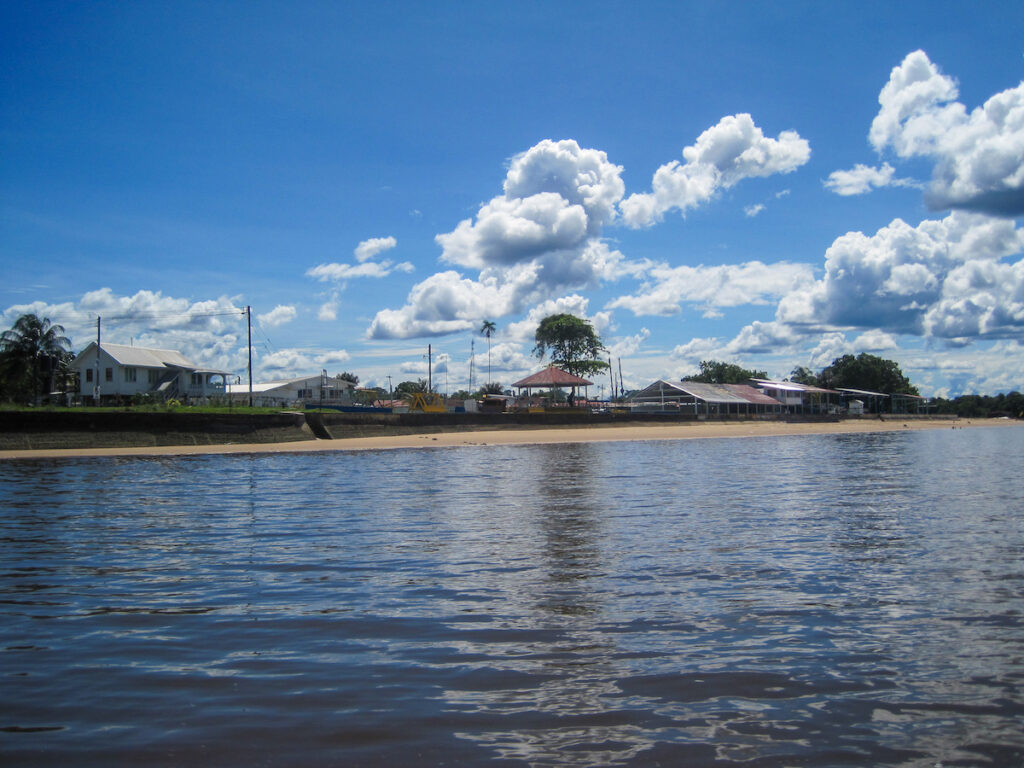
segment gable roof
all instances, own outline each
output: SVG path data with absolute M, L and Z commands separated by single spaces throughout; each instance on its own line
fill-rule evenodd
M 111 357 L 120 365 L 150 368 L 180 368 L 190 370 L 197 370 L 198 366 L 186 358 L 179 351 L 103 343 L 100 348 Z M 95 355 L 96 342 L 91 342 L 75 359 L 75 365 L 90 354 Z
M 593 386 L 592 382 L 550 365 L 549 367 L 541 371 L 512 384 L 512 388 L 539 388 L 555 386 Z

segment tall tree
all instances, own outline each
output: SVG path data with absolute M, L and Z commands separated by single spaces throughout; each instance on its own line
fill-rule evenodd
M 428 390 L 428 383 L 426 379 L 419 379 L 415 381 L 404 381 L 398 384 L 394 389 L 394 397 L 401 399 L 406 398 L 413 394 L 420 393 L 426 393 Z
M 491 320 L 485 320 L 482 325 L 480 331 L 481 334 L 486 336 L 488 343 L 488 384 L 491 380 L 491 335 L 496 330 L 496 326 Z
M 865 353 L 854 356 L 849 354 L 837 358 L 818 375 L 819 386 L 832 389 L 841 388 L 851 388 L 872 391 L 886 394 L 895 393 L 918 395 L 918 390 L 903 373 L 896 362 Z
M 542 359 L 548 354 L 553 364 L 576 376 L 587 376 L 609 368 L 609 363 L 599 358 L 604 349 L 603 342 L 589 321 L 565 313 L 548 316 L 542 319 L 535 334 L 534 354 Z
M 40 318 L 34 314 L 26 314 L 19 317 L 11 328 L 0 335 L 0 376 L 3 380 L 6 395 L 20 399 L 32 398 L 39 394 L 53 391 L 56 378 L 67 370 L 72 359 L 69 339 L 64 335 L 65 331 L 61 325 L 51 323 L 48 318 Z
M 798 366 L 790 373 L 790 381 L 801 384 L 812 386 L 818 386 L 818 378 L 811 369 L 803 366 Z
M 700 374 L 687 377 L 683 380 L 703 383 L 720 384 L 745 384 L 751 379 L 767 379 L 767 372 L 745 369 L 735 364 L 711 360 L 700 362 Z

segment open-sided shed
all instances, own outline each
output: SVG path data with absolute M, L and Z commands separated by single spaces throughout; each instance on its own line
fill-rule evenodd
M 689 413 L 698 416 L 751 415 L 777 412 L 782 408 L 780 403 L 749 386 L 714 384 L 686 381 L 673 382 L 658 380 L 630 397 L 637 409 L 647 411 L 670 410 L 683 414 Z
M 579 387 L 586 388 L 593 385 L 593 382 L 572 374 L 554 366 L 550 366 L 545 369 L 512 384 L 511 387 L 517 390 L 520 395 L 522 390 L 526 390 L 528 394 L 535 389 L 570 388 L 574 390 Z

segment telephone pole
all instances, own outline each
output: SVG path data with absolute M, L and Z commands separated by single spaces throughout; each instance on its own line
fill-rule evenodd
M 252 369 L 252 349 L 251 326 L 251 306 L 247 305 L 245 310 L 247 317 L 248 341 L 248 404 L 251 409 L 253 406 L 253 392 Z

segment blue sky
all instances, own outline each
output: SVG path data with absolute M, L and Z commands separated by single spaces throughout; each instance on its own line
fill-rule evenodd
M 0 8 L 0 305 L 5 328 L 29 310 L 64 325 L 78 350 L 94 338 L 97 315 L 106 341 L 178 349 L 196 361 L 243 374 L 247 355 L 243 306 L 253 306 L 256 379 L 349 370 L 371 385 L 425 377 L 429 343 L 435 383 L 451 391 L 467 386 L 472 343 L 478 385 L 487 378 L 487 342 L 478 332 L 484 319 L 497 324 L 490 351 L 492 379 L 507 384 L 538 369 L 531 342 L 539 318 L 560 310 L 585 316 L 597 327 L 630 388 L 695 372 L 701 359 L 726 360 L 785 378 L 797 365 L 819 370 L 841 354 L 867 352 L 896 360 L 926 395 L 1024 390 L 1024 147 L 1024 12 L 1019 3 L 628 3 L 10 2 Z

